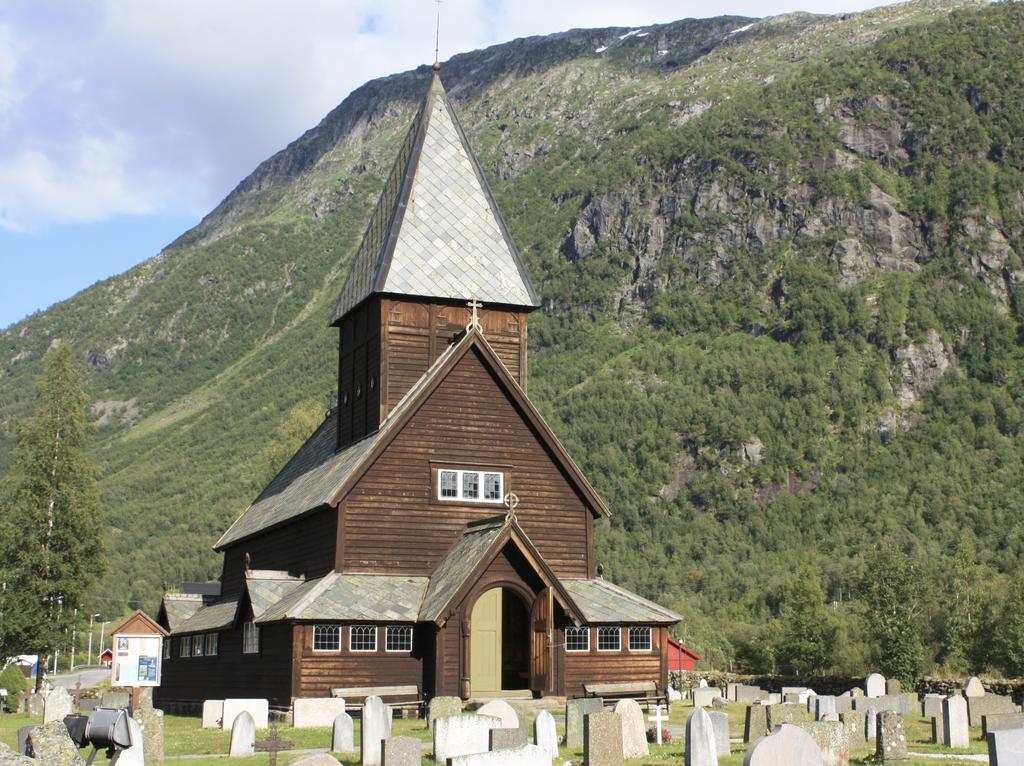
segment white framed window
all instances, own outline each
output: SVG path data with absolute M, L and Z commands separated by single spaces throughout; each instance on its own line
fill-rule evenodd
M 186 658 L 191 657 L 191 649 L 192 645 L 191 640 L 191 636 L 187 636 L 179 639 L 179 657 Z
M 217 656 L 219 648 L 219 633 L 209 633 L 205 635 L 205 656 Z
M 602 652 L 609 651 L 621 651 L 621 629 L 618 627 L 598 627 L 597 647 L 598 651 Z
M 629 642 L 629 651 L 650 651 L 652 648 L 652 631 L 651 627 L 632 626 L 628 628 Z
M 376 626 L 368 625 L 351 625 L 350 630 L 349 650 L 353 652 L 375 652 L 377 649 L 377 630 Z
M 586 627 L 567 627 L 565 630 L 565 648 L 567 652 L 588 652 L 590 649 L 590 629 Z
M 438 500 L 457 500 L 488 503 L 502 503 L 504 499 L 504 476 L 502 472 L 475 470 L 442 469 L 438 471 Z
M 413 634 L 412 626 L 398 625 L 390 625 L 386 627 L 385 648 L 386 652 L 412 652 Z
M 204 635 L 200 634 L 192 636 L 192 656 L 196 657 L 200 657 L 204 655 Z
M 162 659 L 167 660 L 171 659 L 171 654 L 172 640 L 169 636 L 163 640 L 162 647 Z
M 255 654 L 259 652 L 259 635 L 260 629 L 255 623 L 250 621 L 243 624 L 243 646 L 242 648 L 243 654 Z
M 313 645 L 312 647 L 314 652 L 338 652 L 341 648 L 341 627 L 337 625 L 316 624 L 313 629 Z

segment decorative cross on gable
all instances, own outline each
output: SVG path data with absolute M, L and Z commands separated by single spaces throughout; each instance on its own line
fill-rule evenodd
M 280 739 L 278 735 L 278 728 L 276 720 L 271 720 L 270 725 L 270 735 L 268 739 L 255 742 L 255 749 L 268 752 L 269 754 L 269 766 L 277 766 L 277 756 L 279 752 L 291 749 L 295 742 Z
M 515 493 L 509 492 L 504 498 L 504 504 L 508 510 L 506 517 L 506 522 L 513 522 L 517 521 L 516 516 L 516 509 L 520 502 L 518 497 Z
M 465 305 L 472 310 L 470 321 L 466 327 L 467 332 L 471 331 L 475 329 L 483 333 L 483 327 L 479 320 L 478 309 L 482 308 L 483 304 L 474 299 Z

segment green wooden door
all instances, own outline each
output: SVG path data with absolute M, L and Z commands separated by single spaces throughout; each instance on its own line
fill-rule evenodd
M 502 588 L 493 588 L 480 596 L 474 606 L 471 617 L 470 653 L 471 663 L 471 689 L 473 694 L 499 692 L 501 688 L 502 630 Z

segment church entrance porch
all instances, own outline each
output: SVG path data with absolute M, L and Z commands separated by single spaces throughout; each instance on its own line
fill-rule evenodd
M 530 631 L 528 606 L 517 592 L 507 588 L 495 587 L 484 592 L 477 599 L 471 611 L 469 643 L 470 667 L 470 693 L 474 698 L 522 692 L 529 695 L 530 677 Z

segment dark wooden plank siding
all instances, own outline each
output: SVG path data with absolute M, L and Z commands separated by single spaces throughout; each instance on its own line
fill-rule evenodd
M 628 635 L 626 629 L 622 628 L 622 649 L 617 652 L 603 652 L 597 650 L 597 627 L 591 627 L 590 652 L 567 652 L 564 648 L 565 638 L 563 625 L 557 629 L 555 642 L 558 647 L 562 689 L 562 693 L 569 697 L 584 696 L 584 684 L 641 681 L 655 681 L 663 691 L 667 683 L 666 649 L 667 645 L 667 628 L 652 627 L 652 649 L 648 652 L 632 652 L 628 650 Z
M 377 429 L 380 416 L 380 304 L 378 300 L 371 300 L 344 318 L 340 326 L 338 408 L 338 444 L 343 447 Z
M 553 571 L 559 576 L 582 577 L 588 576 L 588 527 L 592 522 L 591 513 L 539 437 L 501 389 L 499 384 L 475 351 L 466 354 L 345 498 L 346 539 L 340 568 L 350 571 L 429 575 L 470 521 L 505 513 L 502 504 L 459 505 L 435 499 L 430 463 L 469 466 L 502 465 L 507 475 L 506 492 L 514 491 L 521 501 L 517 511 L 519 523 Z
M 291 704 L 292 644 L 291 625 L 275 624 L 261 627 L 259 654 L 242 654 L 242 630 L 220 631 L 218 653 L 216 657 L 179 657 L 179 636 L 172 637 L 172 659 L 163 661 L 161 685 L 154 691 L 157 704 L 195 705 L 211 698 L 267 698 L 272 705 L 286 706 Z
M 243 587 L 246 552 L 250 554 L 252 569 L 281 570 L 310 579 L 321 576 L 332 570 L 335 560 L 335 544 L 337 521 L 337 511 L 331 507 L 319 511 L 272 530 L 245 540 L 225 550 L 221 581 L 223 595 L 239 594 Z

